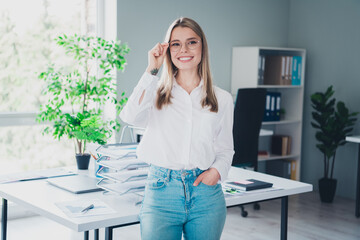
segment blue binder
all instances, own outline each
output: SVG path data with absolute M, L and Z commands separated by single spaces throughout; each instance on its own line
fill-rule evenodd
M 293 56 L 292 67 L 292 85 L 300 85 L 301 83 L 301 79 L 302 61 L 302 57 L 300 56 Z
M 280 121 L 280 114 L 281 98 L 281 93 L 279 92 L 274 92 L 273 94 L 275 97 L 275 115 L 273 121 Z
M 271 121 L 271 113 L 270 115 L 271 111 L 270 112 L 271 104 L 271 100 L 272 100 L 270 92 L 267 92 L 266 95 L 266 101 L 264 115 L 263 121 Z

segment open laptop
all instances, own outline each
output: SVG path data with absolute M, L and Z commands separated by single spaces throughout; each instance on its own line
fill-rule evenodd
M 98 191 L 102 191 L 103 190 L 96 185 L 99 180 L 85 175 L 75 175 L 73 176 L 68 176 L 50 179 L 47 180 L 48 183 L 52 185 L 75 194 L 94 192 Z

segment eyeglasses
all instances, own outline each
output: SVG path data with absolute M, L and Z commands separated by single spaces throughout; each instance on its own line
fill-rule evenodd
M 189 49 L 191 50 L 196 49 L 199 45 L 200 47 L 200 40 L 196 40 L 192 39 L 193 40 L 188 40 L 185 42 L 185 46 Z M 182 47 L 182 43 L 179 41 L 174 41 L 169 43 L 169 47 L 171 52 L 178 52 Z

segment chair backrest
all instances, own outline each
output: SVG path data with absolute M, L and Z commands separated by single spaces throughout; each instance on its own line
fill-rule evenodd
M 232 165 L 241 167 L 246 166 L 253 167 L 255 171 L 257 171 L 258 143 L 261 125 L 264 115 L 266 96 L 266 89 L 258 88 L 249 88 L 245 89 L 239 89 L 237 95 L 234 112 L 233 138 L 234 140 L 234 149 L 235 153 L 233 159 Z

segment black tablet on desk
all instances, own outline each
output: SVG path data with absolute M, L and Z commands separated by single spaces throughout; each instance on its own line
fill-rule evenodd
M 56 178 L 52 179 L 48 179 L 47 182 L 52 185 L 62 189 L 76 194 L 94 192 L 98 191 L 102 191 L 103 190 L 96 185 L 99 180 L 85 175 L 75 175 L 73 176 L 69 176 Z

